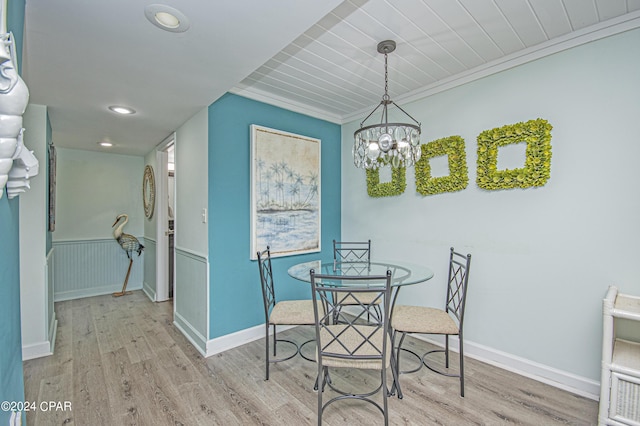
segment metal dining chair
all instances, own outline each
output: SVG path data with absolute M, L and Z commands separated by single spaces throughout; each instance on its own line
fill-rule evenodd
M 303 346 L 314 341 L 313 338 L 299 345 L 290 340 L 277 338 L 277 325 L 315 325 L 314 309 L 312 300 L 290 300 L 277 302 L 275 294 L 273 274 L 269 245 L 266 250 L 257 253 L 264 307 L 265 319 L 265 380 L 269 380 L 269 367 L 270 363 L 285 361 L 295 357 L 298 353 L 304 358 L 310 361 L 315 361 L 307 357 L 301 351 Z M 287 343 L 293 345 L 296 349 L 293 354 L 282 358 L 274 359 L 270 359 L 270 347 L 269 328 L 273 326 L 273 357 L 277 356 L 277 342 Z
M 339 241 L 333 240 L 333 252 L 334 272 L 338 268 L 349 268 L 351 272 L 357 270 L 364 275 L 368 274 L 367 267 L 370 263 L 371 259 L 371 240 L 355 242 Z M 368 304 L 367 320 L 370 320 L 371 314 L 381 317 L 381 312 L 379 304 Z M 373 293 L 369 295 L 363 294 L 360 298 L 366 302 L 367 298 L 370 302 L 376 296 Z M 347 306 L 359 305 L 353 300 L 347 298 L 342 305 Z
M 388 425 L 388 391 L 386 375 L 387 369 L 391 367 L 392 347 L 388 325 L 388 317 L 390 298 L 391 270 L 383 276 L 342 276 L 317 274 L 311 269 L 310 274 L 313 298 L 319 301 L 314 307 L 316 334 L 318 377 L 318 425 L 322 424 L 323 411 L 331 404 L 346 399 L 355 399 L 365 401 L 377 407 L 384 416 L 385 425 Z M 329 377 L 329 370 L 339 368 L 377 370 L 380 374 L 380 384 L 374 389 L 364 393 L 358 393 L 337 388 Z M 367 323 L 361 319 L 372 303 L 381 304 L 384 308 L 380 317 L 373 318 Z M 340 309 L 345 299 L 352 299 L 362 307 L 357 314 L 346 313 Z M 338 394 L 323 404 L 323 395 L 327 387 Z M 373 397 L 378 393 L 382 393 L 382 403 L 377 402 Z M 370 295 L 375 295 L 374 299 L 369 301 Z M 392 367 L 393 376 L 395 381 L 395 373 Z M 366 296 L 366 302 L 362 296 Z
M 423 365 L 432 371 L 445 376 L 460 377 L 460 395 L 464 398 L 464 350 L 463 329 L 471 254 L 466 255 L 456 252 L 452 246 L 450 250 L 446 301 L 444 309 L 419 306 L 396 305 L 392 313 L 391 325 L 393 330 L 393 336 L 394 348 L 397 334 L 401 334 L 396 354 L 396 371 L 401 374 L 400 365 L 401 351 L 412 354 L 420 360 L 420 364 L 417 368 L 401 373 L 409 373 L 418 371 Z M 402 347 L 405 337 L 410 333 L 445 335 L 445 348 L 429 351 L 421 356 L 410 350 Z M 459 373 L 449 373 L 449 336 L 458 335 L 459 345 Z M 433 353 L 444 353 L 445 361 L 445 371 L 441 370 L 429 364 L 426 358 Z M 398 380 L 397 385 L 398 397 L 403 398 Z

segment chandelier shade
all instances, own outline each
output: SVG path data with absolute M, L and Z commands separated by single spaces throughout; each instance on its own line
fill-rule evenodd
M 397 44 L 392 40 L 387 40 L 379 43 L 377 47 L 378 52 L 384 54 L 385 62 L 385 83 L 384 94 L 381 101 L 376 107 L 360 124 L 360 128 L 354 132 L 354 144 L 353 149 L 354 165 L 359 168 L 374 169 L 385 166 L 402 167 L 413 166 L 419 159 L 421 155 L 420 141 L 421 129 L 420 123 L 394 102 L 390 98 L 388 94 L 388 68 L 387 55 L 395 50 Z M 390 104 L 394 106 L 414 123 L 388 122 L 388 108 Z M 381 118 L 379 123 L 366 125 L 367 120 L 373 116 L 381 108 Z

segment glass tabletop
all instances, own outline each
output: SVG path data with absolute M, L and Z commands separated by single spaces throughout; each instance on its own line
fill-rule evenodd
M 304 282 L 310 282 L 310 270 L 313 269 L 316 274 L 343 276 L 373 275 L 382 276 L 386 275 L 386 271 L 390 270 L 392 274 L 392 286 L 399 286 L 415 284 L 426 281 L 432 278 L 434 274 L 430 268 L 421 265 L 398 261 L 347 262 L 337 263 L 335 267 L 333 262 L 323 262 L 318 260 L 301 263 L 292 266 L 288 269 L 288 273 L 291 277 Z

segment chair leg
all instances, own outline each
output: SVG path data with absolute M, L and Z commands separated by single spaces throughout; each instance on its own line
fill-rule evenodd
M 445 335 L 445 368 L 448 369 L 449 367 L 449 335 Z
M 318 363 L 318 373 L 316 381 L 318 386 L 317 393 L 318 402 L 317 407 L 317 412 L 318 426 L 322 426 L 322 421 L 323 407 L 322 398 L 324 389 L 325 377 L 325 370 L 319 361 Z
M 276 326 L 274 323 L 273 328 L 273 339 L 274 343 L 273 354 L 274 358 L 277 354 L 277 347 L 276 349 L 277 341 L 276 330 Z
M 381 391 L 383 395 L 383 408 L 384 422 L 385 426 L 388 426 L 388 390 L 386 376 L 386 368 L 383 360 L 383 365 L 381 369 L 382 379 L 382 387 Z M 393 371 L 393 366 L 392 369 Z
M 464 397 L 464 356 L 463 341 L 462 334 L 460 334 L 459 337 L 459 355 L 460 369 L 459 374 L 460 372 L 460 393 L 461 397 Z
M 269 380 L 269 363 L 270 365 L 269 356 L 269 323 L 265 324 L 265 377 L 265 381 Z

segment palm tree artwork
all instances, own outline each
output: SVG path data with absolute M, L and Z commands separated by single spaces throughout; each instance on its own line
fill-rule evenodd
M 255 235 L 254 248 L 270 246 L 273 255 L 295 254 L 319 250 L 320 196 L 319 176 L 320 154 L 320 141 L 318 140 L 258 127 L 256 132 L 258 137 L 254 134 L 253 207 Z

